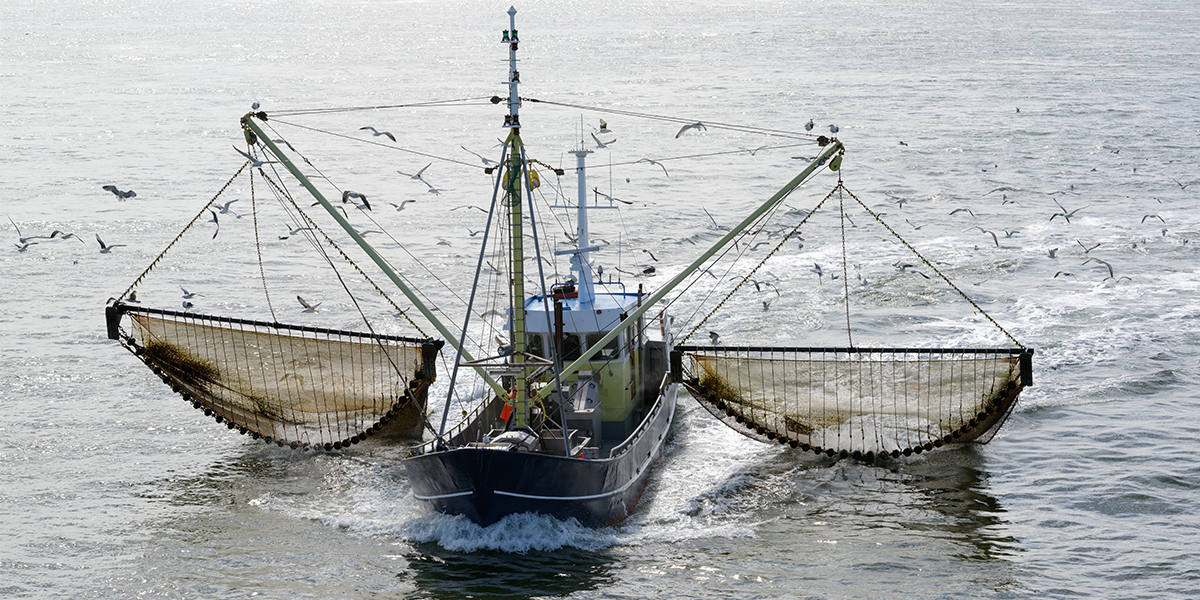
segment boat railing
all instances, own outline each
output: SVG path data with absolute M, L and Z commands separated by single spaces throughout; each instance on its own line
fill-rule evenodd
M 410 451 L 411 455 L 421 455 L 444 449 L 448 445 L 453 448 L 471 441 L 480 441 L 485 430 L 488 413 L 498 409 L 497 405 L 504 402 L 498 398 L 494 397 L 492 399 L 481 402 L 470 414 L 453 427 L 444 435 L 414 447 Z
M 659 393 L 650 413 L 645 417 L 631 436 L 621 443 L 611 449 L 609 453 L 609 458 L 612 458 L 622 453 L 638 441 L 642 437 L 649 426 L 663 406 L 662 399 L 667 392 L 668 388 L 672 384 L 670 380 L 669 373 L 664 375 L 659 387 Z

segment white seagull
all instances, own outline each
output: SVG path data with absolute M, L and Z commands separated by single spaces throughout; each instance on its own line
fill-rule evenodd
M 391 133 L 387 131 L 377 131 L 374 127 L 370 126 L 360 127 L 360 130 L 370 130 L 375 137 L 382 136 L 386 136 L 394 142 L 396 141 L 395 136 Z
M 669 177 L 667 170 L 664 165 L 657 161 L 647 158 L 642 158 L 635 162 L 647 162 L 653 165 L 656 165 L 663 169 L 665 175 Z
M 405 206 L 409 203 L 417 202 L 415 200 L 404 200 L 399 204 L 388 202 L 395 207 L 397 212 L 404 210 Z
M 607 148 L 608 145 L 613 143 L 617 140 L 615 138 L 612 140 L 606 142 L 602 141 L 593 133 L 589 134 L 591 135 L 596 143 L 598 148 Z
M 292 236 L 297 234 L 303 231 L 310 231 L 313 229 L 310 227 L 301 227 L 293 229 L 285 224 L 285 228 L 289 229 L 288 235 L 284 235 L 278 236 L 280 240 L 285 240 Z
M 61 239 L 65 239 L 72 238 L 76 239 L 82 243 L 84 243 L 80 237 L 74 233 L 65 233 L 58 230 L 54 230 L 48 238 L 53 239 L 57 237 Z
M 220 214 L 233 214 L 237 218 L 241 218 L 241 215 L 231 210 L 230 207 L 233 203 L 239 201 L 236 199 L 227 202 L 223 205 L 219 204 L 215 204 L 219 209 Z
M 475 152 L 465 148 L 465 146 L 459 146 L 464 150 L 476 156 L 481 160 L 485 167 L 489 167 L 498 164 L 498 162 L 483 156 Z
M 53 233 L 51 236 L 33 236 L 23 237 L 23 235 L 19 228 L 13 220 L 9 216 L 10 223 L 12 223 L 18 234 L 20 244 L 27 244 L 28 240 L 41 239 L 48 239 L 53 237 Z
M 696 122 L 691 124 L 685 125 L 681 128 L 675 137 L 678 138 L 686 131 L 690 129 L 694 129 L 698 131 L 706 131 L 706 127 L 704 126 L 702 122 Z
M 320 302 L 314 305 L 311 305 L 298 295 L 297 294 L 297 299 L 304 308 L 303 312 L 308 313 L 314 313 L 319 311 L 317 310 L 321 303 Z
M 631 205 L 634 203 L 631 201 L 627 201 L 616 198 L 604 193 L 598 191 L 598 188 L 593 188 L 593 192 L 599 196 L 606 198 L 610 201 L 614 201 L 623 203 L 627 205 Z
M 98 234 L 96 234 L 96 239 L 100 246 L 100 253 L 109 253 L 113 248 L 126 246 L 121 244 L 106 245 L 102 240 Z
M 1062 216 L 1070 224 L 1070 218 L 1075 215 L 1078 211 L 1083 210 L 1086 206 L 1069 211 L 1064 207 L 1055 199 L 1055 203 L 1063 212 L 1059 213 L 1055 213 L 1051 216 L 1049 220 L 1052 221 L 1055 217 Z
M 136 197 L 137 193 L 133 190 L 123 191 L 112 185 L 105 185 L 101 188 L 110 192 L 117 196 L 118 200 L 124 200 L 131 197 Z
M 424 181 L 423 178 L 423 174 L 428 167 L 433 163 L 429 163 L 424 167 L 420 170 L 413 174 L 405 173 L 401 171 L 396 171 L 399 173 L 406 176 L 409 176 L 411 179 Z
M 361 210 L 372 210 L 365 194 L 347 190 L 343 192 L 342 200 L 342 204 L 351 203 L 357 208 Z M 356 198 L 361 200 L 362 204 L 351 202 L 350 198 Z
M 252 167 L 260 167 L 265 164 L 275 164 L 279 162 L 274 160 L 262 160 L 255 158 L 249 154 L 239 149 L 234 145 L 233 148 L 250 162 Z
M 823 278 L 824 272 L 820 265 L 814 262 L 814 267 L 809 270 L 817 274 L 819 278 L 819 282 L 823 283 Z

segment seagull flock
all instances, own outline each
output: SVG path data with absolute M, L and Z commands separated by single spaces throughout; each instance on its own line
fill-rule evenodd
M 1065 195 L 1080 195 L 1072 185 L 1070 189 L 1040 193 L 1049 195 L 1056 209 L 1048 215 L 1048 222 L 1060 221 L 1064 225 L 1074 225 L 1088 205 L 1067 207 Z M 1075 239 L 1085 260 L 1079 265 L 1100 268 L 1104 280 L 1117 282 L 1131 279 L 1127 276 L 1118 276 L 1113 264 L 1093 254 L 1103 245 L 1099 242 L 1086 243 L 1081 239 Z M 26 252 L 38 244 L 73 238 L 83 244 L 83 239 L 74 233 L 54 230 L 47 234 L 25 235 L 15 221 L 8 217 L 18 236 L 14 245 L 18 252 Z M 982 225 L 973 225 L 963 232 L 977 231 L 989 237 L 993 248 L 1006 248 L 1001 239 L 1008 240 L 1021 233 L 1019 229 L 987 228 Z M 231 208 L 238 200 L 234 199 L 221 204 L 214 204 L 207 222 L 213 225 L 212 239 L 216 239 L 221 231 L 220 215 L 232 215 L 236 220 L 243 217 Z M 396 171 L 413 181 L 418 181 L 426 186 L 426 192 L 438 196 L 451 190 L 438 187 L 428 179 L 432 161 L 412 172 Z M 600 118 L 598 127 L 589 134 L 597 149 L 606 149 L 615 144 L 618 138 L 605 120 Z M 373 210 L 366 194 L 351 190 L 342 190 L 341 205 L 351 205 L 359 211 Z M 677 140 L 687 135 L 707 134 L 708 127 L 702 121 L 683 123 L 674 136 Z M 121 202 L 138 197 L 137 191 L 106 183 L 100 187 Z M 992 189 L 981 196 L 987 197 L 1000 192 L 1002 204 L 1019 203 L 1007 195 L 1025 192 L 1022 188 L 1006 185 Z M 253 168 L 260 168 L 281 162 L 258 157 L 233 145 L 234 150 Z M 370 125 L 359 127 L 359 131 L 369 132 L 371 138 L 384 138 L 394 143 L 398 140 L 394 134 Z M 773 301 L 780 295 L 778 287 L 771 283 L 756 280 L 753 287 L 761 293 L 764 287 L 774 290 L 776 297 L 761 301 L 764 310 L 770 309 Z M 830 280 L 837 279 L 837 275 L 826 271 L 818 262 L 807 270 L 817 278 L 817 284 L 823 284 L 827 274 Z M 981 217 L 972 207 L 960 206 L 949 211 L 949 215 L 977 220 Z M 499 162 L 460 145 L 462 150 L 476 157 L 489 173 Z M 100 254 L 109 254 L 127 245 L 107 243 L 96 233 L 95 238 Z M 899 273 L 910 274 L 929 279 L 927 275 L 910 264 L 897 262 L 894 266 Z M 304 313 L 316 313 L 322 302 L 311 303 L 297 294 L 296 299 Z M 203 295 L 181 287 L 184 309 L 194 308 L 192 300 Z M 311 227 L 292 227 L 284 225 L 287 233 L 278 236 L 278 240 L 286 240 L 302 232 L 311 231 Z M 1157 220 L 1156 227 L 1166 225 L 1168 221 L 1161 214 L 1153 213 L 1142 216 L 1140 224 Z M 645 157 L 634 162 L 660 167 L 666 177 L 671 177 L 667 168 L 661 161 Z M 1045 249 L 1044 257 L 1054 261 L 1064 256 L 1061 247 Z M 407 199 L 400 202 L 386 202 L 398 212 L 404 211 L 409 204 L 416 203 L 417 199 Z M 903 198 L 884 192 L 900 210 L 914 198 Z M 1052 277 L 1080 279 L 1075 273 L 1059 269 Z M 595 188 L 594 193 L 612 202 L 633 203 L 601 193 Z M 639 276 L 654 276 L 654 266 L 646 266 Z M 811 118 L 804 126 L 805 132 L 812 132 L 816 125 Z M 713 344 L 719 344 L 720 335 L 716 332 L 709 332 Z M 1171 179 L 1183 190 L 1193 183 Z M 835 136 L 839 131 L 838 125 L 830 124 L 827 129 Z M 764 146 L 752 149 L 742 148 L 752 155 L 768 147 Z M 766 242 L 748 245 L 748 251 L 754 252 Z M 486 213 L 485 208 L 467 205 L 449 209 L 473 208 Z M 720 227 L 710 213 L 713 230 L 728 229 Z M 906 223 L 916 231 L 922 227 L 905 218 Z M 360 236 L 379 232 L 375 230 L 359 230 Z M 659 260 L 649 251 L 642 249 L 653 261 Z M 439 245 L 450 245 L 445 239 L 440 238 Z M 866 284 L 866 279 L 859 275 L 859 283 Z M 468 230 L 472 238 L 480 232 Z M 286 140 L 273 140 L 287 145 Z M 801 239 L 800 248 L 805 247 Z

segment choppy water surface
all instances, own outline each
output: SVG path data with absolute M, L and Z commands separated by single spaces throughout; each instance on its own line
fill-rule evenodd
M 826 459 L 742 439 L 684 397 L 673 437 L 636 514 L 619 527 L 595 531 L 527 515 L 484 528 L 415 508 L 396 447 L 370 441 L 344 453 L 301 453 L 253 443 L 193 411 L 105 335 L 100 307 L 122 292 L 237 169 L 238 117 L 256 100 L 267 110 L 400 104 L 501 94 L 507 4 L 469 3 L 115 3 L 66 1 L 6 3 L 0 10 L 0 190 L 5 213 L 28 235 L 61 228 L 82 237 L 0 250 L 0 593 L 11 598 L 253 597 L 748 597 L 845 598 L 1188 597 L 1200 583 L 1197 394 L 1198 303 L 1196 194 L 1200 187 L 1200 67 L 1194 41 L 1200 10 L 1189 2 L 939 2 L 728 3 L 682 7 L 641 1 L 590 9 L 536 1 L 518 6 L 524 96 L 558 102 L 796 131 L 809 119 L 841 126 L 846 185 L 1022 342 L 1037 348 L 1033 386 L 993 443 L 871 465 Z M 313 138 L 307 148 L 326 174 L 377 192 L 379 201 L 419 200 L 376 218 L 432 267 L 411 277 L 434 290 L 434 275 L 459 282 L 473 266 L 475 217 L 449 207 L 488 202 L 488 183 L 459 145 L 485 153 L 500 133 L 498 109 L 489 106 L 413 109 L 280 119 L 352 136 L 367 123 L 394 131 L 405 148 L 463 162 L 435 161 L 428 174 L 449 191 L 436 198 L 393 172 L 419 169 L 431 158 Z M 615 243 L 604 264 L 634 272 L 653 250 L 661 275 L 676 272 L 718 235 L 704 210 L 728 225 L 796 173 L 807 146 L 674 161 L 596 169 L 592 184 L 633 203 L 593 232 Z M 847 235 L 855 343 L 1004 344 L 1006 338 L 945 287 L 923 287 L 891 266 L 905 253 L 860 215 Z M 813 262 L 841 269 L 841 232 L 830 210 L 804 228 L 805 248 L 787 248 L 765 266 L 781 290 L 768 312 L 746 293 L 706 325 L 730 341 L 802 344 L 845 343 L 843 288 L 810 272 Z M 172 274 L 141 294 L 176 302 L 180 281 L 204 289 L 248 279 L 215 310 L 253 312 L 258 263 L 231 235 L 180 251 Z M 607 114 L 617 142 L 591 159 L 598 164 L 760 147 L 772 139 L 718 129 L 675 139 L 679 124 Z M 567 165 L 582 110 L 527 104 L 523 134 L 540 161 Z M 305 259 L 283 257 L 263 266 L 283 281 L 283 300 L 329 280 Z M 787 201 L 794 224 L 837 180 L 827 173 Z M 676 303 L 681 329 L 699 322 L 703 288 Z M 354 327 L 350 304 L 330 299 L 324 323 Z M 105 183 L 139 192 L 125 203 L 99 188 Z M 252 190 L 240 182 L 232 190 L 245 212 Z M 126 247 L 99 255 L 93 235 Z M 19 236 L 4 220 L 5 244 Z M 443 289 L 432 300 L 454 304 Z

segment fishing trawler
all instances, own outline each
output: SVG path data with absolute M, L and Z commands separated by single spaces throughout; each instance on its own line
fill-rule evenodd
M 846 148 L 837 138 L 818 137 L 819 154 L 798 174 L 671 279 L 653 291 L 602 275 L 591 257 L 602 250 L 589 237 L 589 212 L 608 207 L 588 197 L 586 147 L 575 148 L 577 186 L 575 246 L 555 253 L 570 260 L 570 276 L 546 283 L 531 198 L 540 178 L 522 140 L 515 9 L 509 9 L 509 27 L 500 40 L 509 52 L 508 96 L 492 100 L 507 103 L 501 159 L 485 172 L 493 176 L 494 192 L 481 248 L 487 249 L 494 229 L 504 232 L 501 270 L 480 253 L 465 315 L 456 333 L 349 221 L 343 207 L 328 198 L 264 126 L 271 117 L 257 110 L 242 117 L 249 166 L 281 190 L 262 167 L 273 160 L 294 177 L 434 328 L 443 339 L 351 331 L 142 307 L 129 301 L 158 259 L 107 310 L 109 337 L 118 340 L 193 406 L 245 435 L 294 448 L 338 450 L 382 434 L 425 438 L 404 459 L 415 499 L 442 513 L 461 515 L 485 527 L 513 514 L 535 512 L 597 528 L 616 523 L 631 514 L 669 437 L 681 385 L 714 416 L 748 437 L 826 455 L 864 459 L 907 456 L 945 445 L 988 440 L 1012 409 L 1022 388 L 1031 384 L 1031 351 L 1018 343 L 1003 349 L 719 346 L 679 344 L 664 300 L 819 170 L 839 171 Z M 472 345 L 477 293 L 484 288 L 485 263 L 507 284 L 509 301 L 495 355 L 474 357 L 483 344 Z M 482 384 L 473 407 L 449 423 L 461 373 L 470 373 Z M 438 374 L 435 361 L 447 344 L 452 352 L 447 399 L 440 412 L 428 393 Z M 294 200 L 287 198 L 310 230 L 322 231 Z M 840 180 L 830 196 L 849 194 Z M 729 294 L 733 294 L 755 274 L 752 270 Z M 198 223 L 215 198 L 187 227 Z M 527 256 L 526 237 L 536 241 Z M 536 279 L 526 266 L 538 265 Z M 343 206 L 353 192 L 342 191 Z

